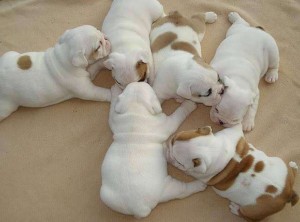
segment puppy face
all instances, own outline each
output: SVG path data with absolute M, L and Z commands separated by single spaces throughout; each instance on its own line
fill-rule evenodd
M 105 67 L 112 71 L 112 76 L 120 87 L 124 89 L 129 83 L 136 82 L 146 82 L 148 78 L 149 74 L 148 60 L 148 56 L 146 51 L 134 51 L 122 54 L 120 53 L 114 52 L 109 55 L 109 59 L 104 62 Z
M 186 71 L 191 73 L 187 74 L 187 76 L 194 76 L 195 77 L 185 79 L 180 83 L 177 92 L 178 95 L 186 99 L 189 99 L 197 103 L 202 103 L 205 105 L 210 106 L 218 104 L 221 100 L 221 95 L 224 90 L 224 86 L 218 80 L 218 76 L 217 72 L 212 69 L 206 69 L 201 67 L 196 69 L 188 70 Z
M 202 175 L 204 175 L 212 163 L 212 157 L 211 153 L 215 150 L 211 149 L 211 145 L 214 138 L 211 127 L 207 126 L 198 129 L 198 130 L 183 131 L 176 134 L 169 140 L 166 152 L 166 157 L 168 161 L 173 165 L 187 174 L 198 178 Z
M 210 117 L 213 122 L 218 123 L 226 127 L 230 127 L 239 123 L 241 123 L 249 107 L 252 103 L 253 98 L 252 94 L 242 89 L 229 79 L 227 79 L 225 83 L 226 87 L 222 96 L 220 103 L 212 107 L 210 113 Z
M 159 101 L 155 93 L 149 84 L 142 82 L 135 82 L 128 84 L 128 85 L 123 92 L 118 97 L 115 107 L 115 112 L 119 113 L 120 114 L 126 113 L 130 108 L 134 109 L 133 104 L 136 104 L 144 106 L 148 112 L 152 115 L 154 115 L 158 114 L 162 112 L 162 109 Z
M 106 56 L 110 53 L 111 47 L 110 42 L 106 39 L 105 35 L 94 27 L 89 25 L 85 25 L 69 30 L 65 31 L 65 33 L 61 36 L 59 40 L 59 44 L 67 44 L 70 52 L 69 54 L 71 62 L 75 66 L 84 68 L 93 63 L 97 60 L 102 58 Z

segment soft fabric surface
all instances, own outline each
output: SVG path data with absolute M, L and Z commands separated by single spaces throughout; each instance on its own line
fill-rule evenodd
M 137 221 L 133 217 L 122 215 L 107 208 L 99 199 L 99 190 L 101 182 L 100 167 L 106 151 L 112 141 L 112 134 L 108 126 L 108 118 L 109 104 L 74 99 L 63 103 L 40 109 L 22 108 L 0 123 L 0 221 L 10 222 L 21 221 L 102 221 L 108 222 Z M 300 106 L 299 54 L 300 50 L 300 2 L 295 0 L 273 0 L 255 1 L 216 0 L 212 1 L 196 0 L 179 1 L 161 0 L 166 12 L 177 9 L 185 15 L 191 15 L 200 11 L 215 11 L 219 16 L 217 22 L 207 26 L 207 32 L 202 44 L 203 56 L 208 63 L 211 59 L 218 45 L 224 38 L 226 31 L 230 24 L 227 20 L 227 13 L 233 10 L 239 12 L 250 24 L 263 26 L 277 41 L 281 57 L 278 83 L 271 85 L 262 80 L 260 84 L 261 94 L 254 132 L 246 133 L 247 140 L 270 155 L 277 155 L 288 161 L 293 160 L 300 165 Z M 100 28 L 103 20 L 111 4 L 111 0 L 81 0 L 57 1 L 17 0 L 13 1 L 1 0 L 0 5 L 0 54 L 12 50 L 20 52 L 41 51 L 54 45 L 60 35 L 67 29 L 84 24 L 89 24 Z M 244 221 L 230 213 L 228 201 L 218 196 L 210 188 L 202 193 L 198 193 L 188 198 L 158 205 L 144 221 Z M 178 130 L 186 130 L 210 124 L 215 132 L 222 128 L 212 123 L 209 118 L 209 108 L 199 104 L 199 106 Z M 286 221 L 298 221 L 300 214 L 300 202 L 294 208 L 289 205 L 282 211 L 266 220 L 279 222 Z M 108 71 L 102 71 L 94 83 L 101 86 L 109 87 L 114 83 Z M 173 101 L 167 101 L 163 107 L 166 113 L 171 113 L 178 105 Z M 180 179 L 191 180 L 173 167 L 169 167 L 170 174 Z M 300 194 L 300 176 L 295 182 L 295 190 Z

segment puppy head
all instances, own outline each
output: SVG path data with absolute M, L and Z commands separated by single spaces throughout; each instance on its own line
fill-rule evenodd
M 144 106 L 149 113 L 153 115 L 154 115 L 158 114 L 162 112 L 162 109 L 159 101 L 155 93 L 148 83 L 140 82 L 132 82 L 134 83 L 130 83 L 118 97 L 115 107 L 115 112 L 121 114 L 125 113 L 126 112 L 131 108 L 134 110 L 133 104 L 136 104 Z
M 65 33 L 61 36 L 59 40 L 59 44 L 67 44 L 69 52 L 70 60 L 73 65 L 77 67 L 86 68 L 90 64 L 94 63 L 97 60 L 102 58 L 106 56 L 110 53 L 111 47 L 110 42 L 106 39 L 105 35 L 94 27 L 89 25 L 85 25 L 69 30 L 65 31 Z
M 210 117 L 213 122 L 218 123 L 226 127 L 230 127 L 237 124 L 242 122 L 243 118 L 246 113 L 249 107 L 253 102 L 254 94 L 241 88 L 237 84 L 227 77 L 225 77 L 224 81 L 225 85 L 225 89 L 221 99 L 220 103 L 212 107 L 210 113 Z
M 178 133 L 174 135 L 168 140 L 168 144 L 166 150 L 166 157 L 169 162 L 176 167 L 189 175 L 193 176 L 196 178 L 200 178 L 201 175 L 205 175 L 211 164 L 213 164 L 213 155 L 211 153 L 216 151 L 214 149 L 210 149 L 215 138 L 213 134 L 210 126 L 206 126 L 196 130 L 184 131 Z
M 126 53 L 120 53 L 114 52 L 110 54 L 108 59 L 104 62 L 104 66 L 110 70 L 112 70 L 112 75 L 116 82 L 120 87 L 124 89 L 129 83 L 134 82 L 145 82 L 149 76 L 149 68 L 148 64 L 149 58 L 147 51 L 140 50 L 138 51 L 133 51 Z
M 193 101 L 197 103 L 203 103 L 204 105 L 211 106 L 217 104 L 221 101 L 221 95 L 224 91 L 224 87 L 222 83 L 220 83 L 217 72 L 214 70 L 199 66 L 194 68 L 187 70 L 185 74 L 188 78 L 182 78 L 177 89 L 177 95 L 182 97 Z

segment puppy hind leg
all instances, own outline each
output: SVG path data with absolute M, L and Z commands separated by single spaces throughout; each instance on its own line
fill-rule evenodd
M 10 115 L 12 113 L 17 110 L 18 106 L 10 102 L 4 101 L 0 101 L 0 122 Z
M 275 41 L 273 40 L 272 42 L 268 42 L 268 46 L 267 44 L 268 49 L 269 63 L 268 70 L 265 75 L 265 81 L 269 83 L 273 83 L 278 80 L 278 76 L 279 60 L 279 51 Z
M 233 24 L 240 24 L 248 26 L 250 26 L 248 22 L 247 22 L 236 12 L 230 12 L 228 15 L 228 20 Z
M 258 106 L 259 98 L 259 92 L 258 92 L 254 99 L 253 103 L 248 109 L 244 117 L 242 122 L 243 130 L 244 131 L 250 131 L 254 128 L 255 122 L 255 118 Z
M 206 12 L 204 13 L 204 17 L 205 23 L 209 23 L 210 24 L 216 22 L 217 18 L 217 14 L 215 12 L 209 11 L 211 12 Z

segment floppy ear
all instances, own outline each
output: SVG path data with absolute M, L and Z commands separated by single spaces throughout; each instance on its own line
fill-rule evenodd
M 128 105 L 127 104 L 129 103 L 126 103 L 124 95 L 120 94 L 117 99 L 114 109 L 116 113 L 121 114 L 125 113 L 128 109 Z
M 180 96 L 184 98 L 189 99 L 191 98 L 191 91 L 190 86 L 191 88 L 191 83 L 185 82 L 187 83 L 180 83 L 176 93 Z
M 112 70 L 114 67 L 114 63 L 113 65 L 112 59 L 107 59 L 107 60 L 103 62 L 103 64 L 107 69 Z
M 153 115 L 155 115 L 161 113 L 162 111 L 161 105 L 158 99 L 156 99 L 158 98 L 153 96 L 150 100 L 149 98 L 149 100 L 141 97 L 140 95 L 138 98 L 139 101 L 138 102 L 143 104 L 149 112 Z
M 224 82 L 223 80 L 225 88 L 230 87 L 233 83 L 233 81 L 229 78 L 226 76 L 224 76 Z
M 137 52 L 137 61 L 142 61 L 142 62 L 147 64 L 149 61 L 149 56 L 147 51 L 145 50 L 141 50 Z
M 86 68 L 88 66 L 88 62 L 84 54 L 83 50 L 79 50 L 73 53 L 71 51 L 71 58 L 72 56 L 71 60 L 73 65 L 77 67 Z

